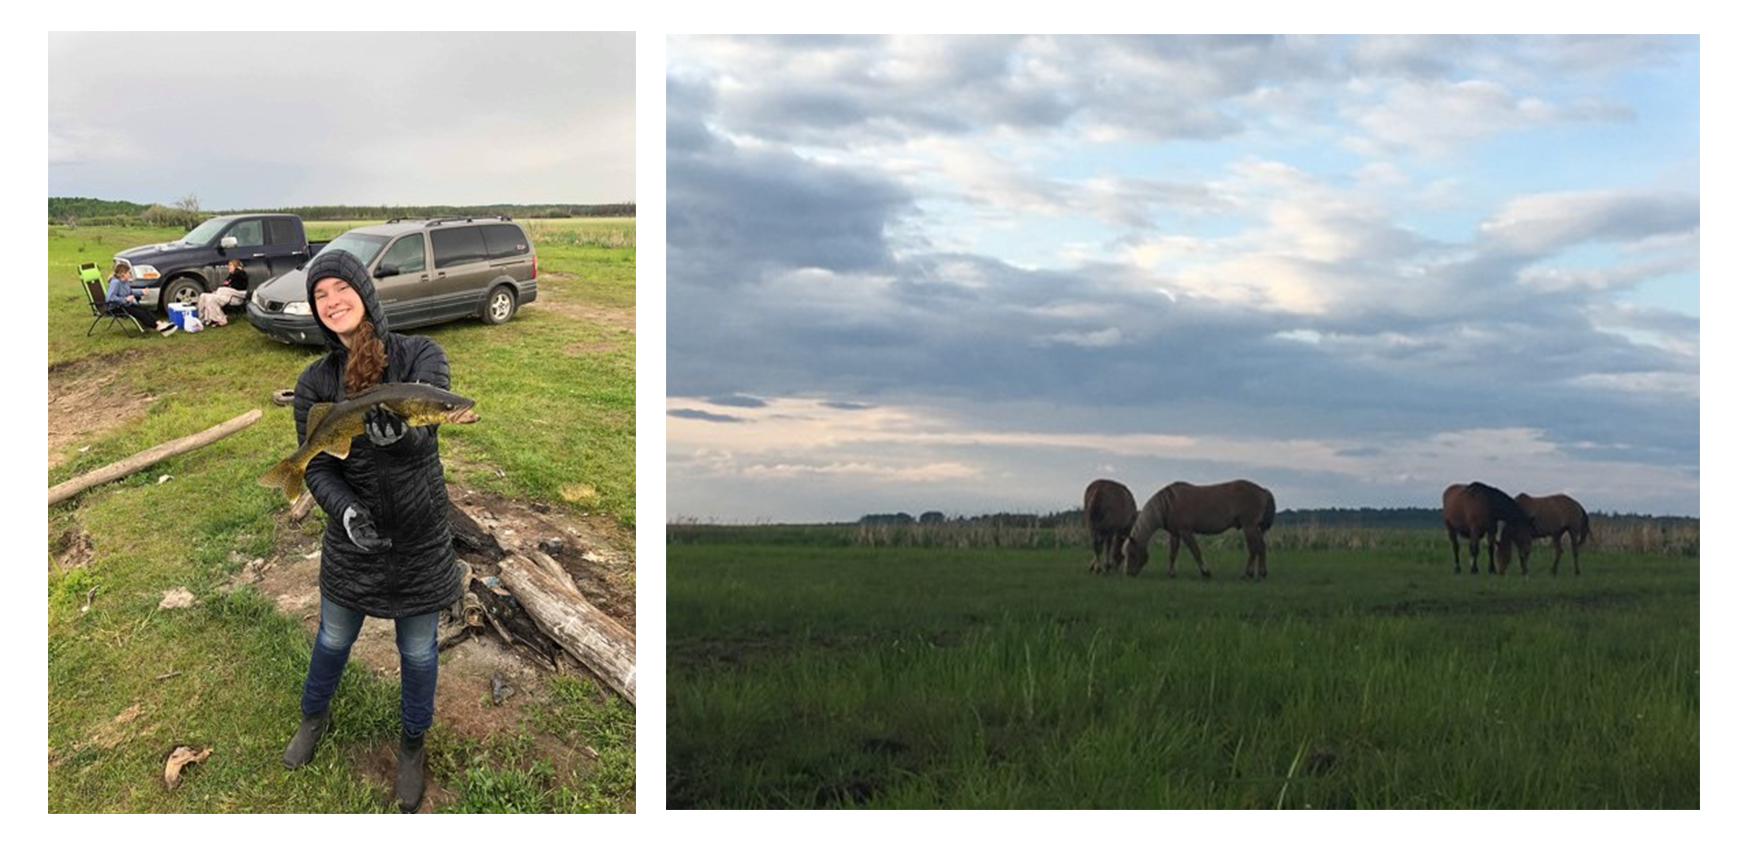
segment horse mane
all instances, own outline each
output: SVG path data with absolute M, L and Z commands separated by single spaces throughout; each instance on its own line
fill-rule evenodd
M 1467 485 L 1466 492 L 1479 494 L 1485 497 L 1495 517 L 1511 523 L 1529 522 L 1532 518 L 1516 500 L 1497 488 L 1483 483 L 1475 481 Z
M 1132 527 L 1130 537 L 1141 545 L 1147 544 L 1154 533 L 1163 527 L 1168 508 L 1167 489 L 1160 490 L 1149 499 L 1141 510 Z

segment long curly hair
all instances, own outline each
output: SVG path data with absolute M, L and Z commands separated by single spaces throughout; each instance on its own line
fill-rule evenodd
M 363 390 L 379 383 L 387 364 L 387 358 L 384 344 L 367 317 L 360 321 L 352 336 L 352 342 L 343 376 L 344 387 L 347 398 L 354 396 Z

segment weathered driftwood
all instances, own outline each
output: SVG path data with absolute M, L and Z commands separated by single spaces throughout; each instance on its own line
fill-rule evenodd
M 634 705 L 636 682 L 636 635 L 586 600 L 560 565 L 545 554 L 535 551 L 528 554 L 510 553 L 499 564 L 499 579 L 543 632 Z
M 257 409 L 199 433 L 160 444 L 123 460 L 97 469 L 49 488 L 48 503 L 51 506 L 67 499 L 88 488 L 133 474 L 170 457 L 210 444 L 249 426 L 261 417 L 261 411 Z

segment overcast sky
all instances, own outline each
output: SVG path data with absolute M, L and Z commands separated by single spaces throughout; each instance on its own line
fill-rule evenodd
M 668 40 L 668 516 L 733 522 L 847 520 L 871 511 L 1055 511 L 1077 506 L 1090 479 L 1112 476 L 1144 499 L 1167 482 L 1251 478 L 1274 489 L 1281 507 L 1437 505 L 1445 484 L 1481 479 L 1511 492 L 1570 492 L 1592 509 L 1699 514 L 1699 45 L 1695 38 L 672 38 Z
M 49 194 L 166 204 L 193 193 L 206 209 L 266 208 L 328 204 L 603 204 L 635 200 L 634 33 L 50 33 L 49 38 Z

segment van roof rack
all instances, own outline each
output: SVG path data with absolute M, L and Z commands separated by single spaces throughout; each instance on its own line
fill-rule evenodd
M 430 219 L 426 221 L 426 226 L 431 227 L 443 224 L 457 222 L 470 223 L 476 220 L 483 220 L 512 221 L 511 217 L 504 215 L 481 215 L 477 216 L 456 216 Z

